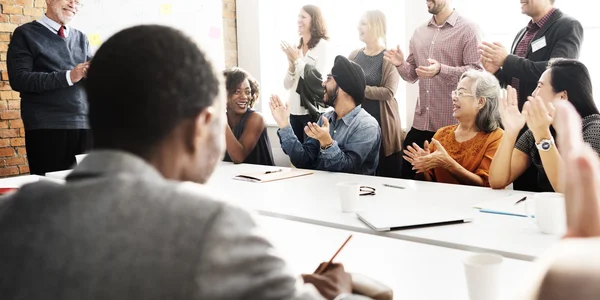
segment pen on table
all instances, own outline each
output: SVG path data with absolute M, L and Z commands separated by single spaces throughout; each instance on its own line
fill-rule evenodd
M 526 200 L 527 198 L 528 197 L 524 197 L 520 199 L 516 202 L 515 203 L 514 205 L 516 205 Z
M 282 172 L 283 170 L 284 169 L 279 169 L 277 170 L 267 171 L 263 174 L 269 174 L 273 173 Z
M 319 275 L 326 271 L 332 263 L 335 258 L 345 246 L 352 237 L 354 235 L 350 235 L 337 251 L 333 256 L 323 267 L 316 270 L 315 273 Z
M 386 187 L 401 189 L 405 189 L 405 187 L 401 186 L 394 185 L 388 184 L 382 184 Z

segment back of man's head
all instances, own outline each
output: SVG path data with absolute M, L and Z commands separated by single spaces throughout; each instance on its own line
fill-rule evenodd
M 191 123 L 216 102 L 220 91 L 220 82 L 210 62 L 197 45 L 180 31 L 167 27 L 155 25 L 144 25 L 126 29 L 114 35 L 102 45 L 93 59 L 88 74 L 86 88 L 88 96 L 90 125 L 92 129 L 95 149 L 123 150 L 148 159 L 183 122 Z M 215 113 L 211 123 L 219 123 L 220 113 Z M 219 136 L 221 132 L 216 127 L 214 135 Z M 223 150 L 215 146 L 214 151 Z M 191 133 L 187 137 L 195 139 Z M 198 141 L 188 141 L 197 144 Z

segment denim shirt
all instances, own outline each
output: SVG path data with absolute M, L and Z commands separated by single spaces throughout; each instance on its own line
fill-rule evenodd
M 289 156 L 293 165 L 299 168 L 370 175 L 374 175 L 378 164 L 381 139 L 380 129 L 376 120 L 359 105 L 344 117 L 338 120 L 334 110 L 323 114 L 330 122 L 330 134 L 334 142 L 332 146 L 325 150 L 321 150 L 319 141 L 308 137 L 303 144 L 300 143 L 290 126 L 283 128 L 278 131 L 283 151 Z M 322 125 L 323 121 L 319 118 L 318 125 Z

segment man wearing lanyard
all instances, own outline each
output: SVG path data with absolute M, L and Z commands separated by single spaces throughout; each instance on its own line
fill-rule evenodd
M 21 100 L 21 115 L 25 129 L 26 148 L 31 174 L 43 175 L 47 172 L 68 169 L 75 163 L 75 155 L 86 152 L 91 146 L 91 138 L 87 116 L 88 108 L 82 80 L 86 75 L 91 57 L 91 53 L 87 37 L 79 31 L 67 26 L 83 5 L 77 0 L 47 0 L 47 11 L 41 20 L 31 22 L 18 27 L 14 32 L 8 49 L 7 62 L 10 84 L 13 90 L 20 92 Z
M 477 47 L 481 40 L 482 36 L 478 26 L 463 17 L 457 12 L 452 9 L 449 0 L 428 0 L 427 4 L 429 13 L 433 14 L 432 20 L 416 29 L 410 42 L 410 53 L 405 62 L 403 53 L 399 48 L 386 51 L 385 58 L 394 64 L 402 78 L 406 81 L 412 83 L 419 81 L 419 95 L 414 115 L 413 125 L 406 137 L 403 144 L 404 149 L 414 143 L 422 147 L 425 141 L 430 141 L 439 128 L 457 123 L 453 116 L 452 92 L 457 86 L 460 76 L 469 69 L 481 69 Z M 415 174 L 410 163 L 403 161 L 401 177 L 407 179 L 414 179 Z
M 519 32 L 514 40 L 509 54 L 504 46 L 497 42 L 492 43 L 484 42 L 479 46 L 482 64 L 487 71 L 495 75 L 503 86 L 511 85 L 518 92 L 518 105 L 520 110 L 534 90 L 541 75 L 546 69 L 549 60 L 553 58 L 567 58 L 578 59 L 583 39 L 583 29 L 581 24 L 575 19 L 564 14 L 558 9 L 554 8 L 554 0 L 521 0 L 521 7 L 522 13 L 528 15 L 531 19 L 526 27 Z M 537 187 L 537 171 L 533 165 L 514 182 L 513 189 L 535 191 Z M 524 127 L 521 134 L 528 129 Z

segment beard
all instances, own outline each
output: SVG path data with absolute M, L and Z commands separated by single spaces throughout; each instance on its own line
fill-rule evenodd
M 444 7 L 442 4 L 440 4 L 435 1 L 434 2 L 430 10 L 429 8 L 428 11 L 431 14 L 436 15 L 442 11 Z
M 332 90 L 327 90 L 326 86 L 324 89 L 324 97 L 323 102 L 326 108 L 327 107 L 331 107 L 335 105 L 337 99 L 337 95 L 339 87 L 339 86 L 336 85 L 336 88 Z

